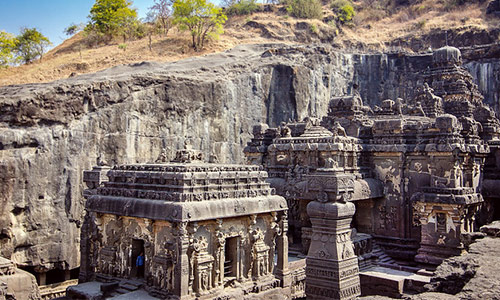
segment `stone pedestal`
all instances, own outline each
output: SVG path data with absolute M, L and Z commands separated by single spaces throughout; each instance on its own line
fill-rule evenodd
M 311 221 L 313 230 L 312 234 L 311 243 L 306 261 L 306 293 L 307 299 L 354 299 L 360 295 L 360 286 L 358 262 L 357 258 L 354 252 L 351 234 L 350 224 L 355 211 L 355 207 L 353 203 L 331 202 L 324 203 L 317 201 L 312 201 L 307 207 L 307 211 Z

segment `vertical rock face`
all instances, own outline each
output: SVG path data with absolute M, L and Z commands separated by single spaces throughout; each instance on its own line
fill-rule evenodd
M 418 86 L 422 85 L 419 76 L 433 66 L 432 54 L 403 55 L 399 53 L 392 53 L 388 54 L 352 54 L 354 84 L 358 84 L 360 93 L 366 104 L 372 105 L 381 105 L 382 100 L 399 98 L 410 99 L 415 97 Z M 500 115 L 500 62 L 498 58 L 500 51 L 500 45 L 492 44 L 462 50 L 464 63 L 464 67 L 470 72 L 481 93 L 484 97 L 484 103 L 495 109 L 496 115 Z
M 83 217 L 82 174 L 99 160 L 111 164 L 154 162 L 163 152 L 167 160 L 171 160 L 176 149 L 181 148 L 186 139 L 190 140 L 194 148 L 201 149 L 207 157 L 215 154 L 220 162 L 243 162 L 242 146 L 249 140 L 252 125 L 261 122 L 279 123 L 284 120 L 300 118 L 307 115 L 326 114 L 327 104 L 333 93 L 341 93 L 351 80 L 352 71 L 344 71 L 342 65 L 349 57 L 317 48 L 294 48 L 280 47 L 280 55 L 266 50 L 271 47 L 250 47 L 237 49 L 227 53 L 165 65 L 148 63 L 111 69 L 104 72 L 49 84 L 5 87 L 1 89 L 0 116 L 2 129 L 0 136 L 1 227 L 0 248 L 4 256 L 9 257 L 22 266 L 36 266 L 40 272 L 52 269 L 71 269 L 79 266 L 79 232 Z
M 252 125 L 265 122 L 274 127 L 289 119 L 301 120 L 307 116 L 325 117 L 331 97 L 351 94 L 353 86 L 358 86 L 365 102 L 373 106 L 388 98 L 412 98 L 414 91 L 413 80 L 432 63 L 431 55 L 409 56 L 394 54 L 376 54 L 368 55 L 339 53 L 323 47 L 298 47 L 279 45 L 240 46 L 228 52 L 166 64 L 146 63 L 116 67 L 102 72 L 44 84 L 0 87 L 0 255 L 11 258 L 20 266 L 34 266 L 41 272 L 52 269 L 71 269 L 79 266 L 79 235 L 83 214 L 83 185 L 81 175 L 99 160 L 111 164 L 155 162 L 162 152 L 168 161 L 187 139 L 207 156 L 216 155 L 219 162 L 243 162 L 243 147 L 250 139 Z M 477 64 L 479 87 L 486 97 L 485 102 L 494 101 L 498 104 L 498 88 L 500 80 L 496 75 L 497 62 L 491 61 L 486 63 L 469 61 L 468 68 Z M 493 68 L 485 76 L 482 68 Z M 490 63 L 493 67 L 482 67 Z
M 497 61 L 492 60 L 488 61 L 472 61 L 464 65 L 476 80 L 476 82 L 478 85 L 479 89 L 485 98 L 485 102 L 491 106 L 496 112 L 499 116 L 500 108 L 500 61 L 496 60 Z

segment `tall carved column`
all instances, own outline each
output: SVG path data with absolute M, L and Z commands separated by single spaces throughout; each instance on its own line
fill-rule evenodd
M 288 228 L 287 211 L 284 211 L 280 218 L 281 218 L 279 224 L 281 233 L 277 239 L 277 248 L 278 252 L 276 273 L 277 277 L 281 280 L 281 286 L 284 288 L 290 286 L 291 282 L 291 278 L 288 266 L 288 238 L 287 234 Z
M 187 222 L 182 222 L 178 224 L 178 230 L 176 234 L 177 246 L 178 251 L 176 264 L 174 270 L 175 275 L 174 276 L 174 294 L 176 295 L 181 299 L 187 298 L 189 295 L 189 272 L 190 264 L 188 255 L 189 241 L 188 233 L 186 228 L 187 226 Z
M 215 284 L 217 286 L 223 286 L 224 282 L 224 271 L 225 251 L 226 237 L 224 233 L 222 231 L 222 223 L 223 223 L 222 219 L 217 219 L 216 235 L 217 243 L 217 263 L 215 267 L 216 268 L 215 275 L 216 275 Z
M 357 258 L 353 250 L 353 244 L 351 240 L 351 233 L 350 224 L 355 211 L 355 204 L 348 202 L 327 202 L 311 201 L 307 207 L 307 211 L 310 217 L 313 231 L 312 236 L 311 243 L 306 261 L 306 291 L 307 299 L 354 299 L 360 295 L 360 286 L 358 262 Z
M 97 264 L 98 248 L 96 244 L 100 242 L 100 240 L 96 223 L 95 224 L 96 219 L 93 213 L 87 212 L 86 216 L 85 214 L 83 225 L 81 231 L 81 235 L 80 250 L 82 254 L 81 256 L 81 260 L 79 278 L 79 283 L 82 283 L 93 280 L 94 275 Z

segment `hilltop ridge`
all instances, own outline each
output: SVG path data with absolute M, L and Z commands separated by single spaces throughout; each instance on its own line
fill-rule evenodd
M 459 47 L 499 42 L 500 26 L 500 19 L 486 15 L 488 1 L 481 1 L 452 7 L 445 1 L 421 0 L 415 4 L 399 5 L 383 8 L 374 5 L 377 1 L 360 1 L 353 1 L 357 13 L 352 24 L 341 26 L 332 23 L 332 12 L 329 5 L 323 5 L 323 20 L 300 19 L 289 16 L 282 5 L 263 5 L 260 12 L 244 16 L 230 16 L 223 33 L 217 40 L 211 40 L 201 52 L 195 52 L 189 45 L 190 34 L 173 28 L 167 36 L 152 36 L 150 50 L 148 36 L 142 39 L 126 42 L 126 49 L 122 50 L 117 46 L 123 41 L 118 41 L 97 47 L 86 46 L 82 32 L 71 37 L 45 55 L 42 60 L 26 65 L 0 70 L 0 86 L 30 83 L 46 82 L 86 73 L 91 73 L 118 65 L 148 61 L 167 62 L 224 51 L 242 44 L 274 43 L 297 44 L 324 43 L 339 49 L 356 52 L 403 51 L 416 52 L 439 47 L 447 43 Z

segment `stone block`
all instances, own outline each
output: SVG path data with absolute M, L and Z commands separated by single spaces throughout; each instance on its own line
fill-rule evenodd
M 495 221 L 490 224 L 482 226 L 480 229 L 481 232 L 486 234 L 490 236 L 496 237 L 500 237 L 500 221 Z

